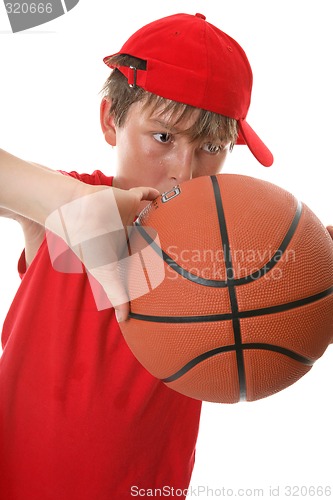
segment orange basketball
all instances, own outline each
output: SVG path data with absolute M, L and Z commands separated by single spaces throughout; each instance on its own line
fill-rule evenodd
M 222 174 L 209 177 L 201 177 L 181 184 L 151 203 L 140 215 L 134 239 L 139 246 L 150 245 L 153 253 L 164 261 L 165 276 L 161 284 L 146 294 L 131 300 L 130 319 L 122 324 L 122 332 L 131 350 L 146 369 L 172 389 L 196 399 L 224 403 L 233 403 L 243 400 L 252 401 L 269 396 L 291 385 L 308 371 L 333 339 L 333 243 L 327 231 L 312 211 L 288 192 L 268 182 L 241 175 Z M 156 229 L 160 242 L 160 251 L 150 235 L 148 227 Z M 146 262 L 147 273 L 149 277 L 149 263 Z

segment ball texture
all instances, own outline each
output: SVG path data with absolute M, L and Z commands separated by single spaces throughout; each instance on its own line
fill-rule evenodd
M 171 388 L 190 397 L 211 402 L 234 403 L 242 400 L 252 401 L 272 395 L 292 384 L 309 371 L 314 362 L 321 356 L 333 338 L 333 243 L 326 229 L 310 209 L 288 192 L 271 183 L 242 175 L 221 174 L 214 176 L 201 177 L 181 184 L 152 202 L 139 216 L 131 243 L 133 250 L 149 246 L 151 258 L 143 260 L 148 282 L 154 259 L 162 259 L 165 273 L 163 281 L 149 292 L 130 301 L 130 319 L 122 324 L 122 332 L 131 350 L 145 368 Z M 129 266 L 129 288 L 136 286 L 135 268 Z M 157 231 L 159 239 L 158 246 L 152 235 L 150 227 Z

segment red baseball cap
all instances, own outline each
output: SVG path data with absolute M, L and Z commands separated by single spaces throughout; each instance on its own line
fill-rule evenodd
M 253 77 L 251 68 L 245 52 L 236 41 L 213 25 L 207 22 L 204 15 L 198 13 L 195 15 L 177 14 L 162 18 L 146 25 L 133 34 L 125 43 L 119 52 L 112 55 L 125 54 L 145 60 L 147 65 L 145 70 L 122 66 L 116 66 L 127 77 L 129 85 L 137 85 L 149 92 L 165 98 L 237 119 L 239 133 L 237 144 L 246 144 L 259 162 L 265 166 L 270 166 L 273 162 L 273 155 L 247 122 L 246 118 L 250 103 Z M 114 68 L 108 61 L 111 56 L 102 59 L 109 67 Z

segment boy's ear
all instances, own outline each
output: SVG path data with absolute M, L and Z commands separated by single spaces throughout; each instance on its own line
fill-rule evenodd
M 101 102 L 100 109 L 100 120 L 102 131 L 104 135 L 106 142 L 112 146 L 116 146 L 116 129 L 113 115 L 110 115 L 110 110 L 112 102 L 111 99 L 103 98 Z

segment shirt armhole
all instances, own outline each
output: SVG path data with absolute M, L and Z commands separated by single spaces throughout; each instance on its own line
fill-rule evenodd
M 18 260 L 18 268 L 17 266 L 19 276 L 21 279 L 23 278 L 25 274 L 27 269 L 26 265 L 25 250 L 24 248 Z

